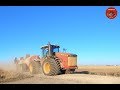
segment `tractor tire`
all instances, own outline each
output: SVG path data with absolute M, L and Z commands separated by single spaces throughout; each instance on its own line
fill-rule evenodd
M 57 60 L 52 59 L 50 60 L 47 59 L 43 61 L 42 66 L 42 70 L 44 74 L 45 75 L 52 76 L 61 74 L 60 67 L 60 66 Z
M 31 74 L 37 74 L 41 73 L 40 67 L 41 67 L 40 63 L 35 61 L 32 61 L 29 66 L 29 70 Z

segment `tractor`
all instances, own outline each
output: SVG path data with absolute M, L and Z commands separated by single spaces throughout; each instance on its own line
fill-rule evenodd
M 60 52 L 59 51 L 60 46 L 56 45 L 51 45 L 49 42 L 48 45 L 46 45 L 42 47 L 41 46 L 42 52 L 42 58 L 40 60 L 42 70 L 45 75 L 49 75 L 49 76 L 53 75 L 66 74 L 64 73 L 68 74 L 73 73 L 77 67 L 77 55 L 75 54 Z
M 23 58 L 20 60 L 15 60 L 15 62 L 17 66 L 21 66 L 23 72 L 24 71 L 28 71 L 34 74 L 35 73 L 43 73 L 45 75 L 51 76 L 55 75 L 64 74 L 70 74 L 74 73 L 75 69 L 79 68 L 77 66 L 77 56 L 78 55 L 64 52 L 59 52 L 59 50 L 60 46 L 56 45 L 52 45 L 49 43 L 46 45 L 41 47 L 42 53 L 41 57 L 37 56 L 39 55 L 31 56 L 27 56 L 26 59 L 23 59 Z M 20 62 L 21 60 L 21 64 Z

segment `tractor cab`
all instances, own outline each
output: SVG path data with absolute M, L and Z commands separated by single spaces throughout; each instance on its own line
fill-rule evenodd
M 61 48 L 57 45 L 51 45 L 49 42 L 48 45 L 46 45 L 42 47 L 41 46 L 42 52 L 42 57 L 44 58 L 45 57 L 49 57 L 54 56 L 56 52 L 59 52 L 59 48 Z

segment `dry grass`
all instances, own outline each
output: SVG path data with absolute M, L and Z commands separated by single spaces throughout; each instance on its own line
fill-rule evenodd
M 0 83 L 13 81 L 18 80 L 24 79 L 25 78 L 29 78 L 33 76 L 29 74 L 25 74 L 13 71 L 8 71 L 0 69 Z
M 78 71 L 83 72 L 89 72 L 86 74 L 99 75 L 111 76 L 115 76 L 120 77 L 120 66 L 79 66 L 78 69 Z

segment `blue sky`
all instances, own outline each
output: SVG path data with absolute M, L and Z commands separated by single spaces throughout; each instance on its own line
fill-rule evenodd
M 13 58 L 17 56 L 17 57 L 24 56 L 26 53 L 33 54 L 41 55 L 41 51 L 40 47 L 48 43 L 49 40 L 52 44 L 57 44 L 61 46 L 61 52 L 63 48 L 66 48 L 68 53 L 69 52 L 74 53 L 78 55 L 78 63 L 82 65 L 86 65 L 95 64 L 99 65 L 112 64 L 120 64 L 120 18 L 119 14 L 120 10 L 119 6 L 114 7 L 118 10 L 118 15 L 115 19 L 111 20 L 106 17 L 105 13 L 106 9 L 110 6 L 1 6 L 0 9 L 0 61 L 5 62 L 6 62 L 13 59 Z

